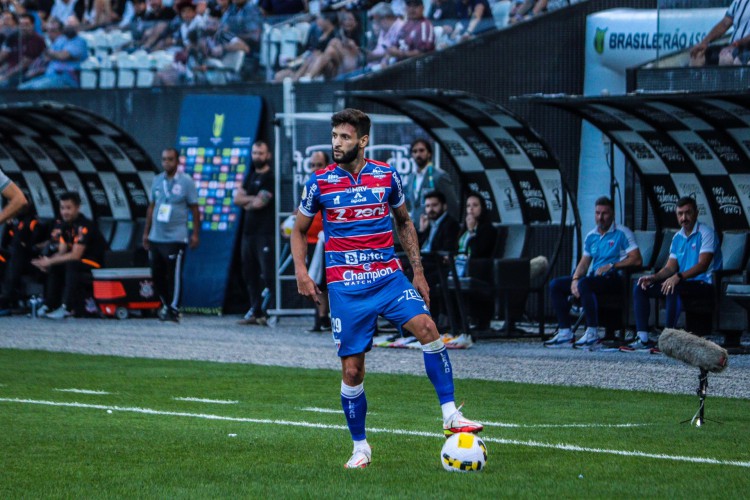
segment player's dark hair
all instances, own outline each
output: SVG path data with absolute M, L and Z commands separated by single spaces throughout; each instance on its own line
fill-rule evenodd
M 613 202 L 610 198 L 606 196 L 603 196 L 598 198 L 595 202 L 595 206 L 605 206 L 609 207 L 612 211 L 614 214 L 615 210 L 615 207 Z
M 698 209 L 696 200 L 692 197 L 688 196 L 684 196 L 679 199 L 676 204 L 677 208 L 680 208 L 686 205 L 690 205 L 695 213 L 697 214 L 698 213 Z
M 81 198 L 79 193 L 75 191 L 68 191 L 63 193 L 58 197 L 59 201 L 72 201 L 74 205 L 80 207 L 81 203 Z
M 358 138 L 369 135 L 371 123 L 369 116 L 363 112 L 359 110 L 351 108 L 347 108 L 332 115 L 331 122 L 332 129 L 343 124 L 348 124 L 353 126 L 356 130 Z
M 441 192 L 436 190 L 428 192 L 425 196 L 425 200 L 429 198 L 437 198 L 440 202 L 442 204 L 446 204 L 446 199 L 445 195 Z
M 256 140 L 253 144 L 252 146 L 265 146 L 268 151 L 270 152 L 270 146 L 266 141 L 262 140 Z
M 28 13 L 18 14 L 19 22 L 21 18 L 22 19 L 28 19 L 33 26 L 35 24 L 35 20 L 34 16 Z
M 431 156 L 433 153 L 432 145 L 427 139 L 423 138 L 418 138 L 413 141 L 412 142 L 410 146 L 410 151 L 418 144 L 422 143 L 430 154 Z
M 478 217 L 477 222 L 482 223 L 489 219 L 490 216 L 488 212 L 487 203 L 484 197 L 479 193 L 474 191 L 470 191 L 466 198 L 467 202 L 470 197 L 478 198 L 481 210 L 480 216 Z

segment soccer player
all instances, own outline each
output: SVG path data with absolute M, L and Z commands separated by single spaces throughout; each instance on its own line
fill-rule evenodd
M 371 349 L 378 315 L 407 330 L 418 339 L 422 346 L 426 372 L 436 391 L 441 405 L 445 436 L 460 432 L 480 432 L 484 426 L 465 418 L 455 404 L 452 369 L 448 354 L 429 313 L 429 289 L 424 276 L 416 232 L 406 207 L 401 180 L 395 169 L 387 164 L 364 158 L 364 151 L 369 141 L 370 119 L 364 112 L 354 109 L 345 109 L 332 116 L 332 154 L 335 163 L 315 172 L 305 186 L 291 239 L 298 290 L 300 294 L 317 302 L 321 292 L 309 275 L 306 266 L 306 234 L 316 213 L 322 209 L 325 235 L 326 273 L 331 309 L 332 331 L 342 366 L 341 403 L 354 444 L 352 455 L 345 468 L 364 468 L 371 463 L 371 449 L 366 439 L 365 424 L 367 405 L 363 384 L 365 369 L 365 353 Z M 413 286 L 404 275 L 393 246 L 391 211 L 394 215 L 399 238 L 414 271 Z

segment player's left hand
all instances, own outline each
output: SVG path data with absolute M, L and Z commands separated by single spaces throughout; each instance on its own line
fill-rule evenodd
M 414 287 L 422 297 L 425 303 L 428 308 L 430 307 L 430 290 L 426 280 L 423 274 L 415 274 L 412 283 Z
M 669 278 L 664 281 L 661 286 L 661 292 L 666 295 L 674 294 L 674 290 L 680 280 L 676 274 Z
M 298 293 L 303 296 L 311 300 L 317 304 L 320 304 L 319 296 L 323 294 L 313 279 L 308 274 L 304 276 L 297 276 Z

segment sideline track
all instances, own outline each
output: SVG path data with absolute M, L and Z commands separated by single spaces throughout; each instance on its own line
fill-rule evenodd
M 280 425 L 335 430 L 347 430 L 347 426 L 341 425 L 313 423 L 315 422 L 246 418 L 196 413 L 164 411 L 146 408 L 126 407 L 80 403 L 76 402 L 66 402 L 13 398 L 0 398 L 0 402 L 65 407 L 69 407 L 116 411 L 165 416 L 171 416 L 225 421 Z M 548 443 L 529 440 L 524 441 L 520 440 L 486 437 L 482 436 L 482 440 L 499 444 L 552 449 L 568 451 L 593 453 L 676 461 L 682 462 L 750 468 L 750 461 L 744 461 L 724 460 L 711 458 L 661 454 L 632 451 L 584 447 L 576 445 L 561 443 Z M 436 438 L 444 438 L 443 434 L 438 433 L 398 429 L 368 428 L 368 432 Z

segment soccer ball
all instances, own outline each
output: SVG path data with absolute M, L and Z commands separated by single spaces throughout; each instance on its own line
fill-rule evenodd
M 485 444 L 479 437 L 474 434 L 468 433 L 457 433 L 446 439 L 441 451 L 441 461 L 443 466 L 447 471 L 456 472 L 474 472 L 481 471 L 487 463 L 487 449 Z

